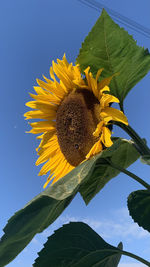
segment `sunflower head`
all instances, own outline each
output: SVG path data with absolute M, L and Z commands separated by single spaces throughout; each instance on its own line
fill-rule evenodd
M 99 82 L 98 80 L 103 69 L 99 69 L 95 79 L 90 71 L 90 66 L 84 70 L 85 77 L 82 76 L 80 70 L 79 65 L 75 65 L 69 64 L 64 55 L 62 60 L 57 60 L 57 63 L 53 62 L 50 71 L 50 75 L 51 79 L 48 79 L 44 76 L 45 81 L 37 80 L 38 86 L 33 88 L 37 94 L 29 94 L 34 100 L 27 103 L 26 105 L 33 109 L 25 113 L 26 119 L 38 119 L 40 120 L 29 124 L 33 127 L 32 128 L 29 133 L 40 134 L 37 138 L 42 140 L 37 150 L 39 157 L 36 163 L 38 165 L 44 163 L 44 164 L 40 171 L 39 175 L 49 174 L 47 181 L 44 186 L 45 187 L 53 178 L 53 183 L 60 179 L 83 161 L 100 152 L 104 149 L 112 145 L 111 134 L 109 127 L 110 121 L 115 120 L 123 123 L 128 124 L 126 116 L 120 111 L 109 106 L 113 102 L 119 103 L 119 99 L 110 94 L 109 84 L 113 76 L 104 79 Z M 56 75 L 58 79 L 54 76 Z

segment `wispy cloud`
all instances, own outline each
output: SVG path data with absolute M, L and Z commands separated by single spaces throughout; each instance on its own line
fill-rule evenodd
M 123 209 L 112 211 L 112 219 L 110 219 L 104 218 L 100 220 L 96 220 L 90 217 L 75 217 L 67 215 L 65 216 L 61 216 L 57 221 L 57 226 L 60 227 L 60 225 L 68 223 L 71 221 L 81 221 L 86 223 L 90 226 L 96 231 L 104 238 L 113 238 L 118 236 L 120 238 L 133 238 L 140 239 L 142 238 L 149 237 L 149 233 L 143 229 L 144 228 L 138 226 L 137 224 L 133 222 L 132 218 L 128 216 L 128 211 L 125 207 Z

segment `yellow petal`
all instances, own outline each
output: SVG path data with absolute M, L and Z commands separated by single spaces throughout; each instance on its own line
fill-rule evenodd
M 39 86 L 51 92 L 51 84 L 49 83 L 47 83 L 39 79 L 37 79 L 37 84 L 38 82 Z
M 59 149 L 58 147 L 57 153 L 53 154 L 55 155 L 50 159 L 51 168 L 51 172 L 54 172 L 55 173 L 57 167 L 61 166 L 61 162 L 64 160 L 64 156 L 63 155 Z
M 49 159 L 43 166 L 40 171 L 38 175 L 40 176 L 43 175 L 47 174 L 47 172 L 49 172 L 51 168 L 50 161 Z
M 102 151 L 102 146 L 100 138 L 93 146 L 89 152 L 86 156 L 86 159 L 88 159 L 92 156 Z
M 67 163 L 69 162 L 65 161 L 62 166 L 64 167 L 61 167 L 61 171 L 59 168 L 59 171 L 55 173 L 55 177 L 52 183 L 53 184 L 66 175 L 73 169 L 75 168 L 69 164 Z
M 59 84 L 56 80 L 55 85 L 55 87 L 53 89 L 54 94 L 60 98 L 61 99 L 63 99 L 68 90 L 67 91 L 66 87 L 60 85 L 62 84 Z
M 63 59 L 64 64 L 65 64 L 68 68 L 69 64 L 66 58 L 66 54 L 64 52 Z
M 26 119 L 44 119 L 46 120 L 51 119 L 55 119 L 56 117 L 56 111 L 46 112 L 40 111 L 42 110 L 32 110 L 34 111 L 29 111 L 24 114 L 24 117 L 26 117 Z
M 43 139 L 44 135 L 45 134 L 40 134 L 42 135 L 36 136 L 36 139 Z
M 119 99 L 112 95 L 107 94 L 103 94 L 100 100 L 101 109 L 105 109 L 104 108 L 109 106 L 109 104 L 115 102 L 115 103 L 119 103 Z
M 32 127 L 37 128 L 43 128 L 47 129 L 45 128 L 49 129 L 50 127 L 50 130 L 52 126 L 54 128 L 56 124 L 54 121 L 39 121 L 37 122 L 29 123 Z
M 38 121 L 40 122 L 28 123 L 34 128 L 30 130 L 29 133 L 33 133 L 36 134 L 49 131 L 54 131 L 56 129 L 55 124 L 55 122 L 53 121 Z
M 59 176 L 57 177 L 61 177 L 64 175 L 62 174 L 67 172 L 64 172 L 64 169 L 66 168 L 67 164 L 67 162 L 65 158 L 64 157 L 63 155 L 62 158 L 59 162 L 57 160 L 57 169 L 55 165 L 54 169 L 55 168 L 54 173 L 55 177 Z
M 99 70 L 97 74 L 97 78 L 95 79 L 94 79 L 92 74 L 93 73 L 89 72 L 90 67 L 87 67 L 84 71 L 88 85 L 88 89 L 93 91 L 93 95 L 94 94 L 96 98 L 98 98 L 99 92 L 97 86 L 97 80 L 96 80 L 99 76 L 102 71 L 102 69 Z
M 96 75 L 96 82 L 97 82 L 99 77 L 104 69 L 105 68 L 100 68 L 102 69 L 99 69 Z
M 118 73 L 116 73 L 111 76 L 105 78 L 101 81 L 98 83 L 98 89 L 100 90 L 106 86 L 108 86 L 109 85 L 111 81 L 114 76 L 118 75 Z
M 91 77 L 89 73 L 90 67 L 87 67 L 84 71 L 86 78 L 89 88 L 93 87 L 91 85 Z
M 100 115 L 107 124 L 110 120 L 113 120 L 121 122 L 127 125 L 128 125 L 128 121 L 127 118 L 122 111 L 116 109 L 111 107 L 106 107 L 100 114 Z
M 50 174 L 46 182 L 43 187 L 45 189 L 51 180 L 52 178 L 53 180 L 53 176 L 54 175 Z
M 40 164 L 41 164 L 50 159 L 51 156 L 55 154 L 53 153 L 56 153 L 57 149 L 57 147 L 54 147 L 53 151 L 50 147 L 46 149 L 45 148 L 41 156 L 40 155 L 35 164 L 38 166 Z
M 27 106 L 33 109 L 41 110 L 42 111 L 46 113 L 55 112 L 56 112 L 57 108 L 57 106 L 52 104 L 52 103 L 47 102 L 43 101 L 29 101 L 31 102 L 27 102 L 26 105 Z
M 50 76 L 55 82 L 56 80 L 53 69 L 54 68 L 50 67 Z
M 33 87 L 35 91 L 38 95 L 46 95 L 49 93 L 47 91 L 43 90 L 44 89 L 38 86 L 35 86 Z
M 72 87 L 72 83 L 68 76 L 66 72 L 65 73 L 63 67 L 61 67 L 61 66 L 57 64 L 53 61 L 53 66 L 54 72 L 55 72 L 57 76 L 68 89 Z
M 49 102 L 50 105 L 55 104 L 59 104 L 60 103 L 60 99 L 59 99 L 55 96 L 53 96 L 55 95 L 50 93 L 47 95 L 38 95 L 30 94 L 30 96 L 34 99 L 38 101 L 44 102 L 48 104 Z
M 53 81 L 52 81 L 46 77 L 44 76 L 46 75 L 42 75 L 45 80 L 48 84 L 53 84 Z
M 56 133 L 56 129 L 55 128 L 52 132 L 52 130 L 44 133 L 42 136 L 41 134 L 42 138 L 41 142 L 40 144 L 36 150 L 37 150 L 39 156 L 40 155 L 43 153 L 45 145 L 48 143 L 50 144 L 51 141 L 53 144 L 58 144 Z M 39 135 L 38 137 L 40 137 Z
M 38 133 L 46 132 L 47 131 L 47 127 L 46 129 L 44 128 L 34 128 L 27 132 L 27 133 L 40 134 Z M 55 127 L 49 127 L 48 131 L 52 131 L 52 133 L 55 129 Z
M 102 126 L 104 125 L 104 121 L 100 121 L 102 122 L 99 122 L 95 131 L 93 134 L 93 136 L 98 137 L 100 134 L 102 130 Z
M 100 91 L 102 94 L 105 90 L 105 92 L 110 92 L 110 89 L 107 85 L 103 87 Z
M 107 127 L 103 127 L 101 139 L 103 143 L 106 147 L 110 147 L 113 143 L 111 139 L 111 132 Z

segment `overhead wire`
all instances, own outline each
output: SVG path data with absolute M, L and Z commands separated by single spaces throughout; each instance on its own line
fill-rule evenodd
M 121 23 L 126 26 L 139 33 L 145 36 L 150 38 L 150 29 L 145 27 L 142 25 L 136 22 L 135 21 L 124 16 L 110 8 L 109 9 L 106 5 L 102 4 L 101 3 L 94 0 L 77 0 L 81 3 L 87 6 L 92 8 L 97 11 L 102 10 L 104 8 L 117 22 Z

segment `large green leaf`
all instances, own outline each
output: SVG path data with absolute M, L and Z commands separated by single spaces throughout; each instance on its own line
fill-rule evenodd
M 101 15 L 83 43 L 78 56 L 77 61 L 80 65 L 82 73 L 89 65 L 92 72 L 95 76 L 99 68 L 105 68 L 102 74 L 104 78 L 105 77 L 110 76 L 115 73 L 120 73 L 112 79 L 111 86 L 111 93 L 119 98 L 121 102 L 121 107 L 125 97 L 128 93 L 136 84 L 139 81 L 147 74 L 150 69 L 150 55 L 147 49 L 146 50 L 142 47 L 138 46 L 132 36 L 127 33 L 124 29 L 119 27 L 109 16 L 105 10 L 103 10 Z
M 134 221 L 138 223 L 138 225 L 143 227 L 146 230 L 150 232 L 150 191 L 148 190 L 139 190 L 131 193 L 128 198 L 128 206 L 129 212 Z
M 56 220 L 56 219 L 63 211 L 69 204 L 74 196 L 74 195 L 64 200 L 58 200 L 39 194 L 36 198 L 29 202 L 24 208 L 20 210 L 13 216 L 9 220 L 4 230 L 5 234 L 2 237 L 0 241 L 0 267 L 4 266 L 14 259 L 25 247 L 32 239 L 36 233 L 40 233 L 52 223 Z
M 122 247 L 122 243 L 119 244 L 118 248 L 112 246 L 107 243 L 94 231 L 86 224 L 81 222 L 72 222 L 72 223 L 65 225 L 61 228 L 56 231 L 53 235 L 48 238 L 48 240 L 39 254 L 39 256 L 36 260 L 33 266 L 38 267 L 51 267 L 49 266 L 58 267 L 71 267 L 69 266 L 76 267 L 89 267 L 93 266 L 102 267 L 117 267 L 120 260 Z
M 72 194 L 76 189 L 80 192 L 84 199 L 87 204 L 92 198 L 93 198 L 95 194 L 99 192 L 109 180 L 118 175 L 119 171 L 110 167 L 109 163 L 104 163 L 106 158 L 112 159 L 112 161 L 122 167 L 127 167 L 139 158 L 139 154 L 133 145 L 133 142 L 125 139 L 117 138 L 119 139 L 114 139 L 114 144 L 109 148 L 108 148 L 97 155 L 92 157 L 91 159 L 84 162 L 72 171 L 46 190 L 42 194 L 47 194 L 52 197 L 60 200 L 65 198 Z
M 98 155 L 91 158 L 91 160 L 86 161 L 60 180 L 52 186 L 49 187 L 44 191 L 37 196 L 31 201 L 22 209 L 15 214 L 8 222 L 8 223 L 4 229 L 5 234 L 3 236 L 0 241 L 0 266 L 4 266 L 17 256 L 32 239 L 36 233 L 38 233 L 42 231 L 52 223 L 62 212 L 65 208 L 70 202 L 76 193 L 79 189 L 86 203 L 103 187 L 105 183 L 109 181 L 116 173 L 112 172 L 106 180 L 102 178 L 102 182 L 98 188 L 96 184 L 92 177 L 95 177 L 95 171 L 97 171 L 97 164 L 101 164 L 100 162 L 107 158 L 111 158 L 119 153 L 120 160 L 127 161 L 131 163 L 138 158 L 138 154 L 134 148 L 132 142 L 122 139 L 118 139 L 112 146 Z M 132 160 L 126 159 L 126 154 L 123 152 L 127 150 L 129 149 Z M 100 171 L 103 168 L 107 170 L 108 166 L 103 166 L 103 165 L 98 167 Z M 90 185 L 87 196 L 86 186 Z M 88 181 L 93 181 L 92 192 L 91 191 L 91 183 Z M 99 175 L 95 178 L 99 181 Z M 87 182 L 83 184 L 84 180 Z

